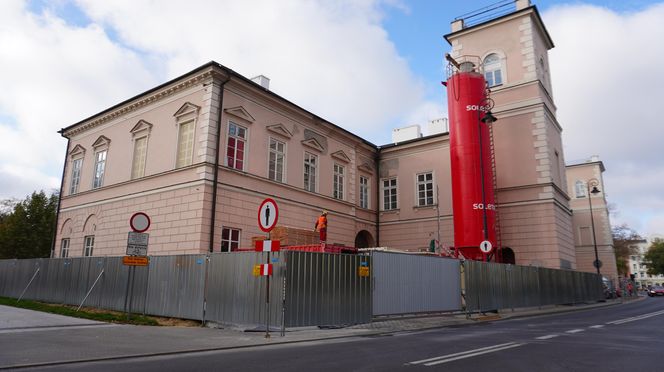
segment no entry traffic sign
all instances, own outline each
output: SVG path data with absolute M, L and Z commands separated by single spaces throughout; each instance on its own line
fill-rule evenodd
M 258 210 L 258 224 L 260 228 L 263 232 L 268 232 L 272 230 L 276 225 L 278 218 L 278 208 L 276 202 L 270 198 L 266 198 L 261 204 Z
M 131 229 L 135 232 L 141 233 L 147 231 L 150 226 L 151 222 L 149 217 L 146 213 L 142 212 L 137 212 L 132 215 L 130 219 L 130 225 Z

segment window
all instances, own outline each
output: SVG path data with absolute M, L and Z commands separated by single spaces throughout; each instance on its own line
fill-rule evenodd
M 637 270 L 637 264 L 633 264 L 633 270 Z
M 489 87 L 500 85 L 502 84 L 502 67 L 500 59 L 498 55 L 494 53 L 487 56 L 484 60 L 484 72 L 485 78 Z
M 94 169 L 93 188 L 100 188 L 103 184 L 103 180 L 104 176 L 106 159 L 107 155 L 107 150 L 103 150 L 95 153 L 95 164 Z
M 77 193 L 79 188 L 81 172 L 82 165 L 83 159 L 79 158 L 72 161 L 72 167 L 71 180 L 69 194 L 71 195 Z
M 176 168 L 187 166 L 192 164 L 192 160 L 194 140 L 194 121 L 190 120 L 179 124 L 178 135 L 178 142 L 176 164 Z
M 304 165 L 304 189 L 308 191 L 315 192 L 316 190 L 316 174 L 317 160 L 317 156 L 309 153 L 305 152 Z
M 420 174 L 417 175 L 417 194 L 418 206 L 429 206 L 434 204 L 433 180 L 433 176 L 431 172 Z
M 392 210 L 397 209 L 397 181 L 396 177 L 391 179 L 387 179 L 383 180 L 383 199 L 384 203 L 383 208 L 385 210 Z
M 85 236 L 84 239 L 84 250 L 83 254 L 86 258 L 93 255 L 94 241 L 94 235 L 90 236 Z
M 270 138 L 269 147 L 269 161 L 268 178 L 280 182 L 284 182 L 284 171 L 285 149 L 285 144 L 273 138 Z
M 132 165 L 132 171 L 131 178 L 134 179 L 139 178 L 144 176 L 145 170 L 146 159 L 147 149 L 147 137 L 143 137 L 135 139 L 134 144 L 134 149 Z
M 69 256 L 69 253 L 70 239 L 68 238 L 61 240 L 61 248 L 60 257 L 65 258 Z
M 237 251 L 239 247 L 240 235 L 241 230 L 232 228 L 224 227 L 222 230 L 221 248 L 221 252 L 226 252 Z
M 575 194 L 576 198 L 582 198 L 586 197 L 586 186 L 584 182 L 579 180 L 578 179 L 575 183 Z
M 362 176 L 360 176 L 359 181 L 360 188 L 359 192 L 360 200 L 360 207 L 363 208 L 367 209 L 369 208 L 368 201 L 369 189 L 368 187 L 369 183 L 367 178 Z
M 333 198 L 343 200 L 344 198 L 344 167 L 338 164 L 334 164 L 334 170 Z
M 247 137 L 247 129 L 232 122 L 229 122 L 228 139 L 226 162 L 226 165 L 234 169 L 243 170 L 245 154 L 245 145 Z

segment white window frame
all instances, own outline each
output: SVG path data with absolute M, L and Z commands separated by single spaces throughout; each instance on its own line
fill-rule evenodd
M 287 151 L 286 142 L 277 139 L 273 137 L 269 137 L 268 142 L 268 179 L 283 183 L 287 182 L 286 181 L 286 153 Z M 279 178 L 277 170 L 279 155 L 281 155 L 281 165 L 282 171 L 281 178 Z M 271 168 L 272 158 L 274 156 L 275 167 L 273 172 Z M 277 149 L 280 144 L 284 150 L 281 152 Z M 276 145 L 274 150 L 272 147 L 273 141 Z
M 79 157 L 71 160 L 72 169 L 71 174 L 70 182 L 69 195 L 77 194 L 80 184 L 81 174 L 83 162 L 83 157 Z
M 578 198 L 583 198 L 587 197 L 587 190 L 585 182 L 581 181 L 582 180 L 577 180 L 575 183 L 575 197 Z
M 399 206 L 398 195 L 398 181 L 397 177 L 390 177 L 381 179 L 382 201 L 381 206 L 382 210 L 386 211 L 397 210 Z M 385 182 L 390 182 L 394 180 L 394 185 L 385 186 Z M 388 196 L 389 198 L 389 205 L 386 205 L 385 197 Z M 392 202 L 392 198 L 393 194 L 395 197 L 394 205 Z
M 415 191 L 416 193 L 415 198 L 416 202 L 416 206 L 421 207 L 427 207 L 435 205 L 436 193 L 435 187 L 435 179 L 433 171 L 429 171 L 416 174 L 415 178 L 416 186 Z M 431 190 L 431 203 L 427 203 L 427 194 L 426 196 L 427 189 L 427 185 L 430 185 Z M 420 194 L 420 186 L 425 186 L 424 193 L 423 204 Z M 431 176 L 431 180 L 427 181 L 426 178 L 427 174 Z M 420 182 L 420 176 L 424 176 L 424 180 Z
M 84 243 L 83 256 L 86 257 L 90 257 L 93 255 L 95 236 L 93 235 L 88 235 L 84 237 Z
M 344 200 L 345 178 L 345 167 L 337 163 L 334 163 L 333 186 L 333 198 L 340 200 Z
M 70 242 L 70 238 L 65 238 L 61 240 L 60 255 L 59 257 L 63 258 L 67 258 L 69 256 Z
M 488 87 L 491 87 L 503 85 L 505 82 L 505 77 L 503 65 L 503 59 L 500 54 L 495 52 L 491 52 L 483 58 L 482 63 L 484 74 Z M 488 58 L 495 56 L 496 60 L 489 63 L 486 62 Z M 496 82 L 496 77 L 497 75 L 500 81 Z
M 132 160 L 131 179 L 135 179 L 140 178 L 145 176 L 145 171 L 147 159 L 148 143 L 148 134 L 143 136 L 138 136 L 133 139 L 134 144 L 133 149 Z M 137 143 L 142 140 L 146 141 L 145 142 L 144 149 L 142 153 L 138 163 L 137 162 Z M 140 168 L 137 167 L 140 166 Z
M 368 177 L 360 176 L 359 179 L 359 202 L 360 208 L 368 209 L 369 207 L 369 187 L 370 181 Z
M 319 165 L 319 159 L 318 155 L 305 151 L 304 155 L 303 168 L 303 185 L 305 190 L 312 192 L 316 192 L 317 188 L 317 176 Z M 314 160 L 314 165 L 310 164 L 312 157 Z M 313 181 L 311 180 L 313 175 Z M 309 182 L 306 182 L 308 178 Z M 309 176 L 307 179 L 307 174 Z M 313 169 L 313 172 L 310 170 Z
M 243 171 L 246 169 L 247 160 L 248 154 L 249 130 L 248 128 L 237 123 L 229 120 L 227 130 L 226 146 L 224 148 L 224 163 L 227 167 L 238 170 Z M 244 143 L 242 163 L 242 168 L 236 168 L 237 160 L 237 141 L 241 140 Z M 235 148 L 233 156 L 234 160 L 234 164 L 229 164 L 228 154 L 228 150 L 231 138 L 236 142 Z M 241 137 L 236 134 L 231 134 L 232 127 L 240 128 L 244 130 L 244 137 Z
M 108 157 L 108 148 L 98 150 L 94 152 L 94 163 L 92 185 L 92 189 L 95 189 L 103 187 L 104 183 L 105 170 Z M 100 160 L 99 158 L 102 153 L 104 158 Z
M 193 164 L 193 153 L 195 145 L 196 125 L 196 119 L 188 119 L 177 122 L 177 142 L 175 158 L 175 168 L 180 168 L 188 166 Z M 192 147 L 188 148 L 188 142 L 186 143 L 183 142 L 182 126 L 191 124 L 191 146 Z M 187 147 L 184 147 L 188 151 L 181 156 L 182 147 L 187 144 Z
M 227 226 L 222 226 L 222 230 L 220 246 L 220 252 L 230 252 L 234 251 L 233 248 L 233 243 L 237 244 L 236 245 L 236 251 L 240 246 L 242 231 L 241 229 Z M 233 240 L 233 234 L 234 230 L 238 232 L 237 236 L 237 240 Z M 228 238 L 224 239 L 224 230 L 228 230 Z M 224 250 L 224 243 L 228 243 L 228 250 Z

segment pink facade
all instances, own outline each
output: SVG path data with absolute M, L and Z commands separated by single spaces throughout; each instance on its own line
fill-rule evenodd
M 141 210 L 152 218 L 148 251 L 150 255 L 215 252 L 251 247 L 252 238 L 265 235 L 256 224 L 256 212 L 262 199 L 273 198 L 281 208 L 278 225 L 311 230 L 321 210 L 329 211 L 328 242 L 361 247 L 381 246 L 404 251 L 425 251 L 433 239 L 446 247 L 454 244 L 449 135 L 445 133 L 383 146 L 375 145 L 323 119 L 214 61 L 60 131 L 68 142 L 54 256 L 124 255 L 130 215 Z M 554 47 L 534 7 L 522 7 L 512 14 L 468 28 L 458 28 L 446 36 L 456 59 L 466 55 L 481 56 L 492 83 L 492 98 L 496 101 L 493 134 L 496 162 L 497 239 L 516 256 L 516 263 L 558 268 L 575 268 L 579 266 L 560 135 L 562 128 L 556 120 L 548 72 L 547 50 Z

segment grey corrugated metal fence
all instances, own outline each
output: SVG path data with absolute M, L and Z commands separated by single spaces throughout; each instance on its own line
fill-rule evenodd
M 465 293 L 466 311 L 481 311 L 522 307 L 528 307 L 557 304 L 566 304 L 597 301 L 602 298 L 601 280 L 596 274 L 563 270 L 500 264 L 475 261 L 465 261 L 463 265 L 465 286 Z
M 381 252 L 372 252 L 374 281 L 373 296 L 373 315 L 403 314 L 408 313 L 452 311 L 461 309 L 460 272 L 459 261 L 440 257 Z
M 287 326 L 334 325 L 370 322 L 372 315 L 462 310 L 460 288 L 465 290 L 466 311 L 477 311 L 601 300 L 601 282 L 596 274 L 470 261 L 466 261 L 460 266 L 459 261 L 440 258 L 376 252 L 371 255 L 341 255 L 307 252 L 284 251 L 271 256 L 274 269 L 270 287 L 270 324 Z M 0 260 L 0 296 L 31 299 L 55 303 L 79 305 L 89 291 L 84 305 L 121 311 L 131 302 L 131 312 L 248 325 L 265 325 L 265 278 L 252 276 L 253 265 L 267 262 L 267 253 L 241 252 L 204 255 L 153 256 L 148 267 L 136 267 L 130 299 L 125 303 L 129 279 L 129 266 L 122 265 L 122 257 L 94 257 L 17 260 Z M 370 276 L 359 276 L 359 267 L 369 267 Z
M 286 282 L 286 326 L 329 325 L 368 323 L 371 319 L 371 283 L 370 276 L 360 276 L 358 270 L 362 265 L 371 268 L 371 256 L 287 251 L 286 256 L 287 265 Z

